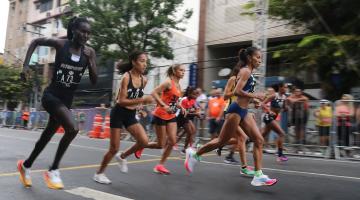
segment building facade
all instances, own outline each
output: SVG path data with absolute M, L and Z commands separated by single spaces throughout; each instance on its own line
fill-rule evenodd
M 255 27 L 254 17 L 247 15 L 250 11 L 244 7 L 250 0 L 200 0 L 200 17 L 199 32 L 198 55 L 199 67 L 197 79 L 200 87 L 209 90 L 214 83 L 214 79 L 218 81 L 228 77 L 219 76 L 219 71 L 224 68 L 232 68 L 237 62 L 236 56 L 241 48 L 245 48 L 252 45 L 252 40 L 254 39 Z M 286 21 L 268 19 L 267 24 L 268 48 L 277 45 L 300 40 L 305 36 L 306 32 L 299 28 L 295 31 Z M 267 62 L 267 70 L 266 77 L 279 76 L 288 66 L 281 65 L 278 63 L 274 62 L 271 56 L 271 52 L 268 51 Z M 306 82 L 316 82 L 317 80 L 315 73 L 303 74 Z

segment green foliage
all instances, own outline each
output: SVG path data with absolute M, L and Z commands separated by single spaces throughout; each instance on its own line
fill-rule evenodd
M 17 102 L 20 100 L 26 100 L 27 96 L 26 94 L 29 90 L 31 87 L 31 82 L 26 82 L 26 83 L 20 80 L 20 69 L 18 68 L 14 68 L 7 66 L 0 65 L 0 99 L 7 100 L 11 102 Z
M 301 71 L 315 71 L 320 79 L 322 89 L 325 93 L 325 98 L 333 99 L 338 99 L 344 93 L 349 93 L 351 88 L 359 84 L 360 74 L 360 39 L 359 35 L 360 31 L 360 24 L 358 21 L 360 10 L 360 5 L 358 0 L 306 0 L 302 1 L 296 0 L 269 0 L 270 4 L 269 11 L 271 19 L 281 20 L 285 20 L 289 22 L 294 30 L 305 30 L 308 34 L 300 41 L 296 43 L 291 43 L 273 47 L 274 51 L 271 57 L 282 63 L 290 63 L 290 68 L 285 72 L 289 75 L 298 77 Z
M 184 30 L 184 28 L 179 27 L 178 24 L 186 21 L 192 14 L 192 10 L 186 10 L 183 14 L 181 19 L 176 19 L 175 14 L 177 10 L 182 4 L 184 0 L 93 0 L 89 1 L 85 0 L 81 0 L 79 5 L 75 0 L 71 0 L 70 4 L 73 10 L 76 15 L 85 16 L 91 19 L 92 30 L 90 42 L 93 47 L 105 58 L 119 59 L 120 58 L 125 59 L 132 50 L 136 49 L 150 52 L 151 56 L 158 57 L 163 57 L 167 59 L 173 59 L 172 49 L 170 48 L 168 36 L 170 35 L 169 29 Z

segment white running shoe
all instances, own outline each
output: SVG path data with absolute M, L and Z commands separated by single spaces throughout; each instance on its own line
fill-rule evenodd
M 124 173 L 128 173 L 127 159 L 126 161 L 126 159 L 122 159 L 120 156 L 120 153 L 119 153 L 115 156 L 118 163 L 119 169 L 120 167 L 120 171 Z
M 263 175 L 256 177 L 258 176 L 254 176 L 252 181 L 251 184 L 251 185 L 256 186 L 271 186 L 277 183 L 277 179 L 270 179 L 267 175 L 261 174 Z
M 17 168 L 19 172 L 20 176 L 20 180 L 23 184 L 26 187 L 30 187 L 32 186 L 32 182 L 30 174 L 30 168 L 28 168 L 24 167 L 23 163 L 25 162 L 23 160 L 19 160 L 17 164 Z
M 93 179 L 94 181 L 102 184 L 111 184 L 111 180 L 108 179 L 104 173 L 99 174 L 95 173 Z
M 195 156 L 196 152 L 191 148 L 187 148 L 186 151 L 186 157 L 184 165 L 186 169 L 189 173 L 192 173 L 194 169 L 195 164 L 199 161 L 195 158 Z
M 63 183 L 60 177 L 60 173 L 59 170 L 49 170 L 51 171 L 46 171 L 44 174 L 44 178 L 47 185 L 50 189 L 63 189 L 64 187 Z

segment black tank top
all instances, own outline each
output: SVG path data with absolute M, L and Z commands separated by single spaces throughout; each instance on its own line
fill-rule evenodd
M 132 99 L 141 98 L 144 94 L 144 89 L 143 78 L 141 75 L 141 86 L 138 88 L 136 88 L 133 86 L 131 73 L 129 72 L 128 71 L 129 76 L 129 80 L 127 92 L 127 97 L 128 99 Z
M 70 44 L 68 40 L 63 47 L 56 54 L 55 65 L 51 82 L 49 86 L 49 90 L 54 90 L 58 92 L 74 92 L 79 84 L 84 73 L 87 67 L 89 62 L 87 57 L 84 53 L 84 47 L 81 48 L 81 52 L 80 57 L 72 54 L 69 50 Z M 77 57 L 80 60 L 76 60 Z M 71 58 L 74 57 L 74 60 Z

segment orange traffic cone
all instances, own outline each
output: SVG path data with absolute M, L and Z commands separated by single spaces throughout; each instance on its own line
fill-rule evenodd
M 105 118 L 105 123 L 103 131 L 100 135 L 101 140 L 102 139 L 111 137 L 110 136 L 110 117 L 108 114 Z
M 93 128 L 89 133 L 89 137 L 92 138 L 99 138 L 102 130 L 102 123 L 103 119 L 101 115 L 100 114 L 96 114 L 94 118 L 93 127 Z
M 57 129 L 56 133 L 63 134 L 65 132 L 63 127 L 61 126 Z

